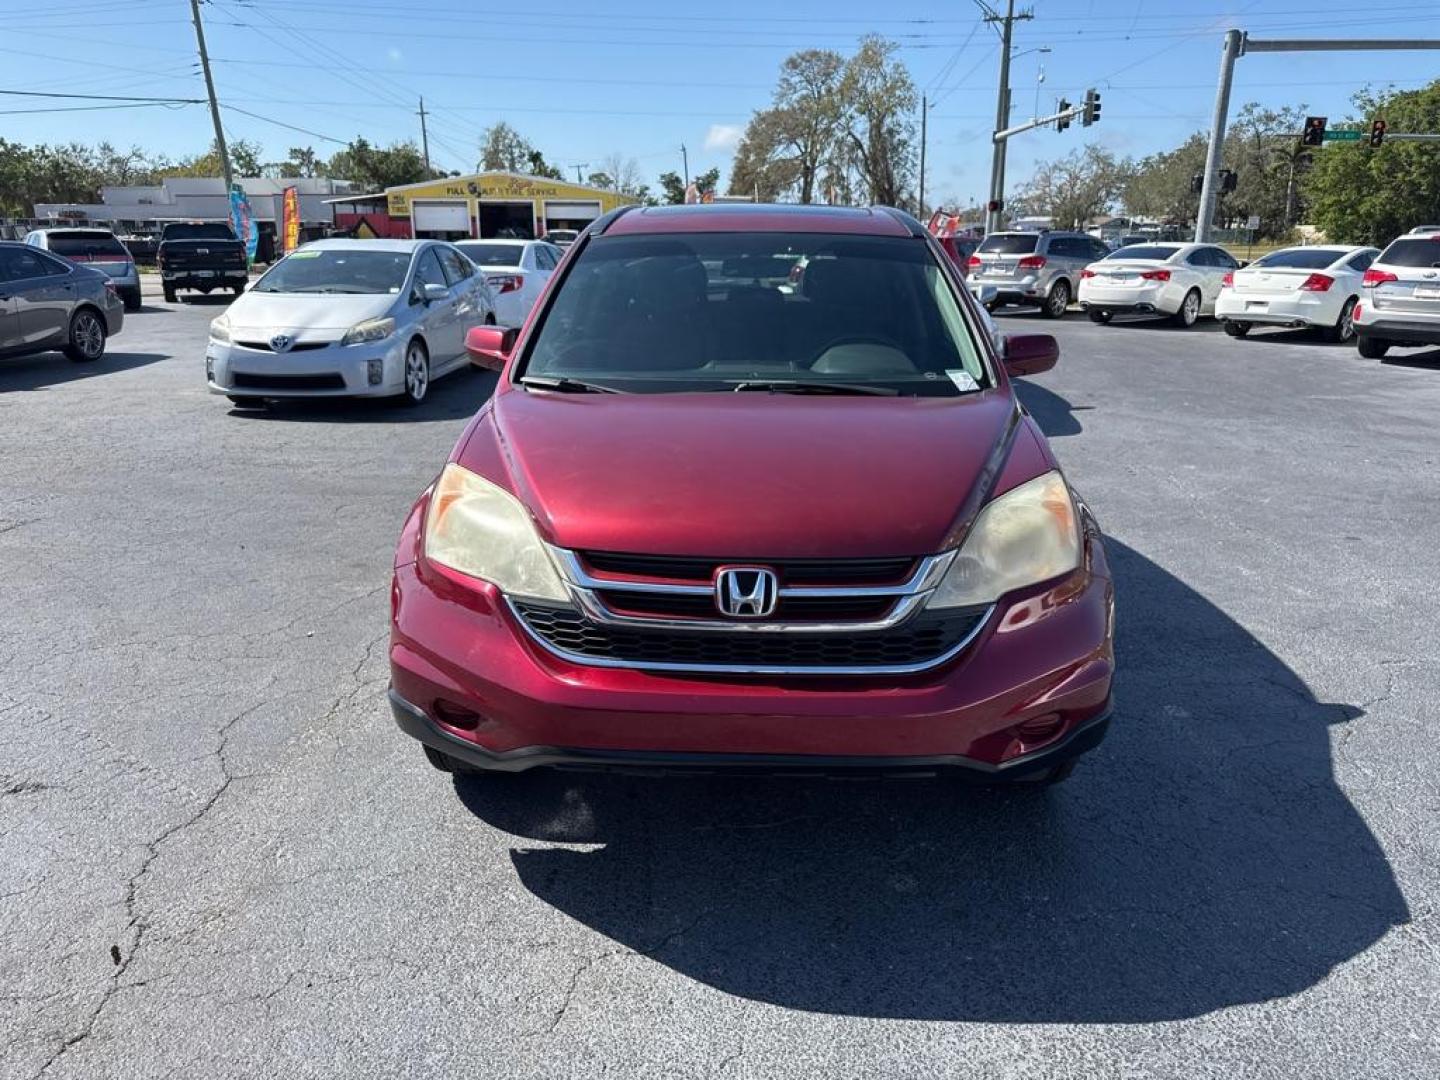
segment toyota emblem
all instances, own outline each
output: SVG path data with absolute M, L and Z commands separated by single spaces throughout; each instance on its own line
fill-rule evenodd
M 293 340 L 289 334 L 274 334 L 269 340 L 269 345 L 274 352 L 281 353 L 287 352 L 292 346 Z

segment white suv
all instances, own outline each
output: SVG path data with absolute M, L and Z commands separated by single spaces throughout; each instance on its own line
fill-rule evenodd
M 1405 235 L 1392 242 L 1365 272 L 1361 299 L 1354 309 L 1353 320 L 1359 354 L 1370 359 L 1381 359 L 1390 347 L 1410 345 L 1440 345 L 1440 233 L 1424 235 Z

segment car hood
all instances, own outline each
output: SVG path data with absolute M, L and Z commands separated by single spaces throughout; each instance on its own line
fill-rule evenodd
M 565 548 L 741 558 L 855 557 L 917 555 L 944 550 L 958 541 L 962 519 L 999 472 L 1018 411 L 1008 391 L 991 390 L 955 398 L 845 398 L 756 393 L 576 395 L 506 391 L 497 395 L 458 455 L 462 465 L 507 485 L 528 505 L 546 539 Z
M 236 299 L 226 312 L 232 330 L 250 330 L 268 333 L 284 331 L 345 331 L 361 321 L 386 315 L 396 302 L 396 294 L 371 294 L 357 295 L 323 294 L 264 293 L 250 290 Z

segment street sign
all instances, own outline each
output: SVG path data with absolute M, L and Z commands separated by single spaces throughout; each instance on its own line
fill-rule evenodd
M 1338 141 L 1359 141 L 1365 136 L 1364 132 L 1357 130 L 1326 130 L 1323 137 L 1325 142 Z
M 1256 230 L 1260 227 L 1261 221 L 1259 215 L 1250 215 L 1247 220 L 1246 227 L 1249 230 Z

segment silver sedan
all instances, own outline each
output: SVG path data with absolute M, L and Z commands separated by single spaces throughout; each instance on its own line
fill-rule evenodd
M 0 242 L 0 357 L 60 350 L 74 362 L 95 362 L 104 354 L 107 340 L 123 328 L 124 304 L 107 275 L 72 263 L 24 243 Z

